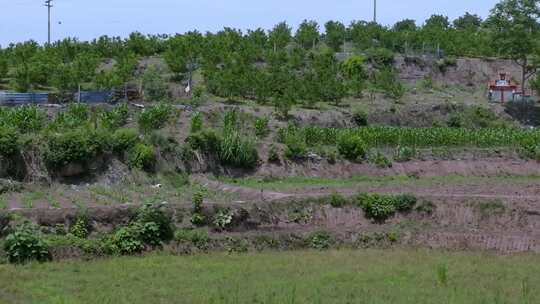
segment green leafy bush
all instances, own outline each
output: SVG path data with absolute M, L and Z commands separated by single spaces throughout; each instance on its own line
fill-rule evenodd
M 368 113 L 363 110 L 355 110 L 353 114 L 353 120 L 356 125 L 360 127 L 363 126 L 367 126 L 368 124 Z
M 145 247 L 140 234 L 140 228 L 133 226 L 126 226 L 128 227 L 123 227 L 117 230 L 110 240 L 111 244 L 111 252 L 124 255 L 129 255 L 139 253 L 143 251 Z
M 321 250 L 329 249 L 332 244 L 332 238 L 330 234 L 328 232 L 324 231 L 320 231 L 312 234 L 309 238 L 309 243 L 310 247 L 314 249 Z
M 391 50 L 384 48 L 371 48 L 366 51 L 366 53 L 369 61 L 374 65 L 378 67 L 391 66 L 394 62 L 394 54 Z
M 395 214 L 396 210 L 395 202 L 393 198 L 389 196 L 384 196 L 376 194 L 371 195 L 363 195 L 359 197 L 360 205 L 364 211 L 367 217 L 379 221 L 383 221 Z
M 218 154 L 221 146 L 222 138 L 218 134 L 218 133 L 211 129 L 207 129 L 197 133 L 189 135 L 186 141 L 193 150 L 198 150 L 205 153 L 210 155 L 213 154 Z
M 143 224 L 154 223 L 158 230 L 154 233 L 156 237 L 153 237 L 154 241 L 147 240 L 147 243 L 150 243 L 158 241 L 162 241 L 166 242 L 171 240 L 174 236 L 174 229 L 172 223 L 171 217 L 167 215 L 163 209 L 164 205 L 157 204 L 147 203 L 140 208 L 137 213 L 136 220 L 137 223 Z M 144 228 L 148 231 L 154 231 L 149 227 Z
M 111 142 L 111 146 L 114 152 L 119 153 L 123 153 L 124 151 L 128 151 L 134 147 L 139 141 L 139 134 L 137 130 L 133 129 L 118 129 L 113 133 Z
M 214 217 L 213 221 L 214 227 L 215 227 L 222 230 L 228 228 L 231 224 L 233 220 L 233 213 L 231 210 L 227 209 L 222 209 L 217 212 Z
M 143 170 L 147 170 L 149 171 L 153 170 L 156 163 L 156 153 L 153 147 L 145 144 L 139 143 L 134 146 L 133 148 L 129 150 L 128 155 L 128 165 L 132 168 Z
M 406 91 L 405 87 L 403 85 L 398 78 L 397 73 L 394 69 L 390 68 L 384 68 L 378 72 L 375 76 L 375 86 L 384 92 L 386 96 L 391 98 L 397 100 L 401 99 L 404 95 Z
M 87 238 L 88 236 L 90 231 L 90 227 L 88 219 L 86 216 L 80 216 L 75 223 L 70 229 L 70 233 L 76 237 L 83 239 Z
M 250 169 L 255 168 L 258 162 L 259 158 L 255 143 L 251 138 L 244 136 L 237 132 L 230 132 L 225 134 L 220 146 L 219 159 L 222 165 L 230 166 L 240 168 Z
M 334 192 L 330 197 L 330 205 L 336 208 L 341 208 L 348 204 L 348 200 L 337 192 Z
M 416 196 L 406 194 L 394 196 L 373 194 L 363 194 L 358 197 L 359 206 L 364 210 L 366 217 L 379 221 L 383 221 L 392 216 L 397 212 L 407 212 L 413 209 L 417 202 Z
M 192 200 L 192 204 L 193 208 L 192 213 L 191 223 L 196 226 L 201 226 L 205 224 L 206 220 L 205 216 L 203 214 L 203 206 L 204 198 L 206 194 L 206 189 L 202 187 L 200 187 L 193 195 Z
M 370 154 L 369 161 L 370 163 L 374 164 L 379 168 L 383 168 L 381 169 L 387 168 L 391 168 L 392 166 L 393 165 L 391 160 L 389 159 L 383 154 L 378 151 L 371 155 Z
M 54 169 L 58 169 L 70 163 L 76 163 L 85 164 L 110 148 L 110 139 L 107 132 L 100 130 L 94 130 L 87 128 L 78 128 L 80 129 L 69 130 L 64 133 L 51 133 L 46 137 L 47 141 L 47 146 L 44 154 L 44 158 L 49 167 Z
M 0 111 L 0 126 L 15 128 L 18 132 L 23 133 L 37 132 L 44 128 L 46 124 L 47 120 L 47 116 L 45 112 L 36 106 L 24 105 L 25 106 L 16 107 L 8 110 Z
M 161 103 L 151 108 L 143 110 L 143 112 L 139 115 L 138 120 L 139 127 L 143 132 L 147 132 L 163 128 L 172 115 L 173 113 L 173 107 L 165 103 Z
M 367 146 L 360 136 L 353 134 L 342 134 L 338 139 L 337 145 L 339 153 L 344 157 L 352 161 L 357 161 L 362 159 L 366 157 Z
M 399 162 L 406 162 L 411 160 L 416 157 L 416 150 L 413 148 L 405 146 L 398 146 L 395 152 L 395 154 L 394 159 Z
M 196 230 L 189 230 L 186 229 L 182 230 L 176 230 L 174 238 L 177 242 L 183 243 L 181 242 L 188 242 L 192 244 L 200 250 L 207 250 L 209 246 L 210 238 L 208 232 L 204 231 Z
M 100 113 L 100 118 L 102 126 L 107 129 L 114 130 L 123 126 L 126 124 L 129 116 L 129 109 L 127 104 L 122 104 L 110 110 L 107 110 Z
M 18 149 L 18 134 L 16 130 L 12 128 L 0 126 L 0 155 L 5 157 L 13 155 Z
M 402 212 L 407 212 L 413 209 L 414 207 L 417 203 L 417 199 L 414 195 L 408 194 L 404 194 L 402 195 L 398 195 L 394 197 L 395 201 L 394 205 L 395 205 L 397 211 Z
M 4 251 L 6 252 L 9 263 L 23 263 L 35 260 L 41 262 L 46 261 L 50 259 L 50 255 L 48 246 L 43 240 L 41 234 L 37 228 L 28 223 L 26 223 L 14 229 L 16 230 L 7 236 L 3 245 Z

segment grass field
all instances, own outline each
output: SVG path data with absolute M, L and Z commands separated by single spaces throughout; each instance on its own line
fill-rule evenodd
M 377 187 L 384 186 L 425 186 L 448 185 L 483 185 L 487 184 L 494 185 L 506 185 L 510 184 L 515 185 L 521 185 L 540 182 L 540 176 L 504 176 L 484 177 L 470 176 L 448 175 L 446 176 L 424 177 L 419 178 L 404 176 L 370 177 L 372 176 L 355 176 L 348 178 L 331 178 L 303 177 L 297 176 L 289 177 L 259 178 L 254 177 L 238 178 L 220 178 L 220 181 L 227 183 L 251 188 L 277 191 L 294 189 L 299 188 L 321 188 L 319 187 L 332 188 Z
M 0 303 L 241 303 L 412 303 L 540 303 L 540 290 L 533 286 L 540 286 L 540 256 L 529 255 L 517 256 L 499 256 L 477 253 L 451 253 L 422 250 L 352 251 L 266 253 L 239 255 L 215 254 L 183 257 L 164 255 L 153 255 L 142 258 L 133 257 L 85 262 L 69 262 L 16 266 L 0 265 Z

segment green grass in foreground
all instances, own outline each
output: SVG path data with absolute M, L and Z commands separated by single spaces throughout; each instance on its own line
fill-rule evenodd
M 332 178 L 302 177 L 298 176 L 290 177 L 259 178 L 253 177 L 240 178 L 236 179 L 232 178 L 220 177 L 220 181 L 227 183 L 251 188 L 269 190 L 284 190 L 300 188 L 317 188 L 321 187 L 332 188 L 376 187 L 387 186 L 422 186 L 449 185 L 483 185 L 487 184 L 494 185 L 500 184 L 503 185 L 511 184 L 515 185 L 536 183 L 540 182 L 540 176 L 510 176 L 482 177 L 453 175 L 432 177 L 415 178 L 401 175 L 403 176 L 372 177 L 370 176 L 356 176 L 349 178 Z
M 221 303 L 412 303 L 540 303 L 540 291 L 533 286 L 540 286 L 540 256 L 529 255 L 519 256 L 498 256 L 476 253 L 447 253 L 436 251 L 391 250 L 385 251 L 370 250 L 364 251 L 345 251 L 268 253 L 239 255 L 215 254 L 183 257 L 163 255 L 154 255 L 142 258 L 132 257 L 86 262 L 70 262 L 14 266 L 0 265 L 0 303 Z

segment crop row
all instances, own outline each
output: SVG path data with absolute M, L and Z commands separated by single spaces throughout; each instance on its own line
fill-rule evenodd
M 375 127 L 347 128 L 343 129 L 335 128 L 309 127 L 301 128 L 290 126 L 280 129 L 278 138 L 280 142 L 285 142 L 291 137 L 304 142 L 309 146 L 326 145 L 336 145 L 340 137 L 347 136 L 359 136 L 369 147 L 403 146 L 420 147 L 471 147 L 488 148 L 492 147 L 533 146 L 540 145 L 540 130 L 532 129 L 503 128 L 497 129 L 471 129 L 440 127 L 432 128 Z

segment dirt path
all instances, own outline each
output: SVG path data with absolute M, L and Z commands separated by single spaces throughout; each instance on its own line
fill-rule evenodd
M 309 187 L 283 190 L 279 191 L 258 190 L 253 188 L 226 184 L 215 180 L 211 180 L 203 175 L 198 175 L 193 179 L 213 190 L 228 193 L 233 193 L 243 201 L 267 201 L 267 202 L 298 199 L 314 198 L 326 196 L 336 193 L 348 196 L 364 192 L 371 193 L 392 194 L 409 193 L 421 197 L 443 199 L 484 199 L 513 201 L 520 200 L 540 202 L 540 185 L 533 183 L 495 185 L 484 184 L 460 185 L 396 186 L 362 186 L 350 188 L 340 188 L 334 189 L 326 187 Z

